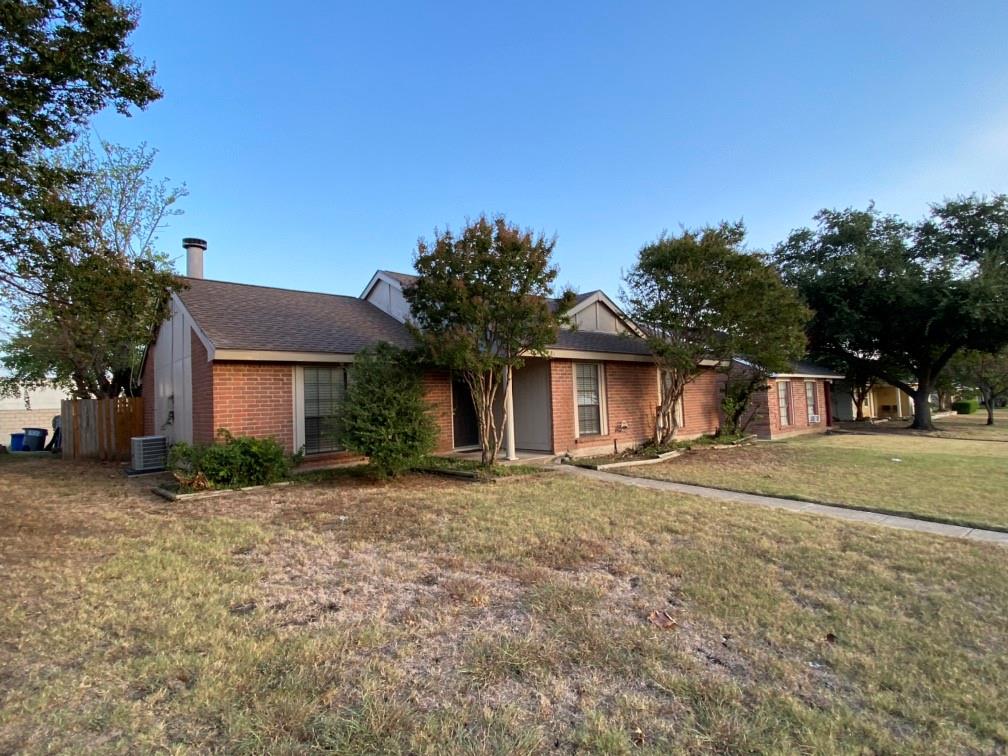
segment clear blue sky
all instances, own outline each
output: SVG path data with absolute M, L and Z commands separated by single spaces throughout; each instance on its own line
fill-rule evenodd
M 1008 2 L 804 3 L 539 2 L 323 3 L 154 0 L 144 2 L 133 48 L 156 65 L 164 99 L 130 119 L 104 113 L 94 123 L 102 137 L 130 144 L 146 141 L 160 150 L 157 173 L 189 186 L 184 211 L 161 236 L 162 248 L 181 255 L 181 236 L 208 238 L 206 277 L 357 295 L 376 267 L 408 270 L 416 239 L 484 212 L 502 212 L 518 223 L 558 235 L 559 282 L 617 293 L 621 274 L 642 244 L 668 229 L 743 218 L 754 248 L 767 248 L 824 207 L 864 206 L 873 198 L 881 209 L 918 218 L 931 202 L 957 193 L 1008 191 Z

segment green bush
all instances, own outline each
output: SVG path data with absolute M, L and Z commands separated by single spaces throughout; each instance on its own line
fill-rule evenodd
M 381 475 L 394 475 L 414 466 L 433 449 L 436 429 L 424 399 L 420 377 L 411 355 L 383 342 L 356 354 L 345 399 L 340 408 L 338 420 L 338 441 L 343 447 L 367 456 L 372 470 Z
M 274 438 L 235 437 L 225 429 L 218 429 L 218 443 L 206 445 L 180 442 L 173 445 L 169 455 L 169 466 L 181 484 L 194 488 L 213 487 L 238 487 L 269 484 L 285 478 L 290 473 L 291 459 Z
M 951 408 L 958 414 L 972 414 L 978 411 L 979 407 L 979 402 L 975 399 L 971 399 L 967 400 L 961 400 L 952 403 Z

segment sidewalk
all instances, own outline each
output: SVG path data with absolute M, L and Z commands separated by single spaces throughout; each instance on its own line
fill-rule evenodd
M 563 472 L 602 481 L 615 483 L 653 490 L 679 493 L 721 501 L 729 501 L 770 508 L 817 515 L 838 519 L 872 524 L 919 532 L 998 544 L 1008 547 L 1008 533 L 933 522 L 906 517 L 883 514 L 782 498 L 743 493 L 701 486 L 641 478 L 595 470 L 565 464 L 558 466 Z

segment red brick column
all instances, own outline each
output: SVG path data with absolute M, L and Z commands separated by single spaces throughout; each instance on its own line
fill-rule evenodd
M 575 438 L 574 400 L 573 385 L 573 371 L 572 362 L 568 360 L 550 360 L 550 364 L 553 453 L 562 454 L 571 451 Z
M 453 445 L 452 386 L 449 370 L 430 370 L 425 372 L 422 378 L 424 397 L 429 404 L 431 413 L 438 430 L 435 451 L 442 452 L 452 451 Z

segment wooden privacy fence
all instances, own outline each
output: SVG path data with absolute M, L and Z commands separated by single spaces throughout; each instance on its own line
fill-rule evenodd
M 66 459 L 93 458 L 104 460 L 129 460 L 131 453 L 130 438 L 143 435 L 143 398 L 132 398 L 63 400 L 61 406 L 62 455 Z

